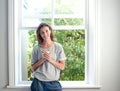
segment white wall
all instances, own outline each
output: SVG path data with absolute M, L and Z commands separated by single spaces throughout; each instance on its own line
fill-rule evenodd
M 120 33 L 120 17 L 119 19 L 120 13 L 120 0 L 100 0 L 100 18 L 101 16 L 100 23 L 100 32 L 101 36 L 100 52 L 100 61 L 101 69 L 100 67 L 101 73 L 101 83 L 102 87 L 99 89 L 63 89 L 63 91 L 120 91 L 120 54 Z M 21 89 L 21 88 L 10 89 L 6 88 L 6 86 L 8 83 L 8 54 L 7 56 L 8 50 L 7 46 L 8 38 L 8 33 L 7 20 L 8 22 L 7 15 L 8 8 L 7 4 L 8 0 L 0 0 L 0 91 L 29 91 L 29 89 L 25 88 Z

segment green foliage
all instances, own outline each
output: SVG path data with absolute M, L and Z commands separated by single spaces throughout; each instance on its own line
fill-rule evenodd
M 81 18 L 55 18 L 54 22 L 55 20 L 55 25 L 59 26 L 60 25 L 75 25 L 73 26 L 78 25 L 83 25 L 83 19 Z
M 84 80 L 85 72 L 85 67 L 84 69 L 85 65 L 85 31 L 83 30 L 56 30 L 55 32 L 54 30 L 55 40 L 56 41 L 62 44 L 67 58 L 66 61 L 66 65 L 65 69 L 61 71 L 60 78 L 60 80 Z M 32 72 L 30 66 L 30 61 L 31 53 L 33 46 L 37 41 L 36 40 L 35 31 L 30 30 L 28 33 L 28 46 L 27 50 L 28 49 L 27 53 L 28 59 L 28 66 L 27 64 L 28 70 L 28 80 L 31 80 L 32 78 Z
M 31 57 L 32 50 L 35 43 L 36 44 L 37 43 L 36 38 L 36 32 L 33 30 L 29 30 L 28 33 L 28 40 L 27 53 L 27 62 L 28 76 L 28 80 L 32 80 L 32 73 L 30 61 Z
M 62 44 L 67 58 L 66 62 L 66 66 L 65 70 L 62 70 L 61 73 L 60 80 L 84 80 L 84 76 L 85 74 L 84 69 L 85 71 L 84 67 L 85 63 L 85 37 L 84 30 L 60 30 L 62 31 L 58 30 L 60 31 L 54 31 L 55 33 L 55 37 L 56 41 L 57 41 Z

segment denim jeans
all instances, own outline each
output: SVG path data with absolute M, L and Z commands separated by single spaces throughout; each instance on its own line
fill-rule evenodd
M 62 91 L 62 89 L 61 84 L 57 81 L 51 81 L 47 82 L 45 81 L 41 81 L 35 78 L 34 78 L 31 85 L 31 91 Z

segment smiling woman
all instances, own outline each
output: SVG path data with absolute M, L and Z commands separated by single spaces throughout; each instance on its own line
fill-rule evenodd
M 60 74 L 60 70 L 63 70 L 65 66 L 65 62 L 66 58 L 62 45 L 59 43 L 54 41 L 53 36 L 53 30 L 51 26 L 46 23 L 41 23 L 38 27 L 36 31 L 37 36 L 37 40 L 39 44 L 39 47 L 38 44 L 36 45 L 34 45 L 31 56 L 31 65 L 34 75 L 34 76 L 31 86 L 31 90 L 34 91 L 42 91 L 40 90 L 47 91 L 62 91 L 62 89 L 61 85 L 58 80 L 59 80 Z M 37 89 L 36 87 L 37 84 Z

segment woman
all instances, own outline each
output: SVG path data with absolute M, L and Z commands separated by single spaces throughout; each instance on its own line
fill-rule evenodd
M 53 36 L 53 31 L 51 26 L 45 23 L 41 23 L 37 29 L 37 32 L 36 30 L 38 44 L 33 47 L 33 49 L 31 59 L 31 67 L 33 71 L 34 77 L 34 78 L 31 85 L 31 90 L 34 91 L 62 91 L 62 89 L 61 85 L 58 80 L 59 80 L 60 72 L 61 69 L 62 71 L 65 67 L 65 62 L 66 56 L 65 56 L 63 48 L 61 44 L 54 41 Z

